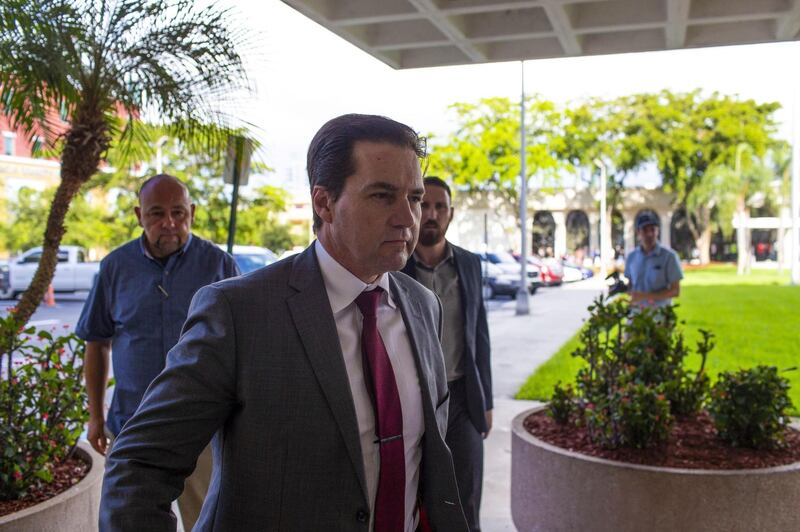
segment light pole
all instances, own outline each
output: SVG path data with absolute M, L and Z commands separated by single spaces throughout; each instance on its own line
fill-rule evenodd
M 516 299 L 516 315 L 528 315 L 530 312 L 527 276 L 527 223 L 526 219 L 527 203 L 526 147 L 525 128 L 525 98 L 524 75 L 524 61 L 521 61 L 521 93 L 520 110 L 521 114 L 520 123 L 520 140 L 521 144 L 520 155 L 520 176 L 521 180 L 520 217 L 521 239 L 520 261 L 521 269 L 521 282 Z
M 600 245 L 600 273 L 602 278 L 605 279 L 607 275 L 608 249 L 608 239 L 607 230 L 608 226 L 607 213 L 607 168 L 604 162 L 598 158 L 592 160 L 599 169 L 601 173 L 600 178 Z

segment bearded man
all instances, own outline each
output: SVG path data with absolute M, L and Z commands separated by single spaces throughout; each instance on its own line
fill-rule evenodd
M 436 176 L 425 177 L 419 242 L 403 271 L 438 295 L 443 307 L 442 345 L 450 395 L 449 417 L 446 441 L 452 453 L 461 502 L 471 531 L 480 531 L 479 511 L 482 487 L 483 463 L 483 439 L 488 435 L 492 425 L 492 390 L 489 335 L 485 308 L 482 296 L 482 282 L 480 260 L 476 255 L 447 241 L 445 236 L 454 212 L 450 188 L 446 182 Z

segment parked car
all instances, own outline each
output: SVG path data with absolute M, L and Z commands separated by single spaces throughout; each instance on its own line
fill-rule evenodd
M 579 266 L 569 262 L 562 262 L 563 276 L 563 282 L 574 282 L 583 280 L 592 277 L 594 274 L 591 269 Z
M 563 268 L 560 262 L 553 258 L 542 258 L 536 255 L 527 256 L 528 268 L 535 268 L 539 273 L 539 284 L 545 286 L 557 286 L 563 283 Z M 520 258 L 518 254 L 511 255 L 519 262 Z
M 250 272 L 262 267 L 271 264 L 279 259 L 274 252 L 266 248 L 257 246 L 239 245 L 234 245 L 232 254 L 234 259 L 242 274 Z M 227 250 L 227 246 L 220 245 L 221 248 Z
M 497 266 L 505 273 L 520 278 L 521 274 L 521 266 L 510 253 L 502 252 L 492 252 L 488 253 L 477 253 L 481 260 Z M 527 271 L 529 293 L 534 294 L 536 289 L 541 285 L 539 268 L 528 268 Z
M 486 261 L 482 261 L 483 276 L 484 280 L 483 293 L 484 299 L 491 299 L 497 296 L 503 295 L 507 295 L 514 299 L 516 298 L 520 285 L 520 275 L 506 272 L 498 266 Z
M 61 246 L 58 251 L 56 269 L 53 277 L 52 284 L 54 292 L 72 292 L 91 289 L 95 278 L 99 270 L 99 262 L 90 262 L 86 260 L 86 251 L 82 248 L 75 246 Z M 14 299 L 28 288 L 38 267 L 42 252 L 42 248 L 38 247 L 26 251 L 0 266 L 0 298 L 7 299 Z

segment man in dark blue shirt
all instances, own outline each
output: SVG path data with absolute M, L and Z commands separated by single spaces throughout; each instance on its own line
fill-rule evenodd
M 193 296 L 200 287 L 239 274 L 234 259 L 215 245 L 191 234 L 195 206 L 191 202 L 187 187 L 175 177 L 163 174 L 149 178 L 141 187 L 136 215 L 143 230 L 141 237 L 127 243 L 110 253 L 101 263 L 98 277 L 84 307 L 75 332 L 87 342 L 85 374 L 90 414 L 88 439 L 94 449 L 104 455 L 109 444 L 136 410 L 147 387 L 164 367 L 167 353 L 177 342 Z M 197 475 L 206 477 L 205 487 L 189 478 L 179 504 L 185 527 L 189 530 L 197 518 L 210 474 L 210 454 L 198 461 Z M 109 353 L 113 361 L 115 388 L 107 420 L 104 414 L 104 398 L 108 375 Z

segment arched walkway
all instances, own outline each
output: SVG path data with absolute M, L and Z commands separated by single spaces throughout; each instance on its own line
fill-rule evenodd
M 532 252 L 543 257 L 554 257 L 556 223 L 552 215 L 549 211 L 539 211 L 534 214 L 532 228 Z
M 670 241 L 672 249 L 676 251 L 681 259 L 686 260 L 691 260 L 696 246 L 695 241 L 689 228 L 685 209 L 678 209 L 673 215 L 670 224 Z
M 574 254 L 577 260 L 581 261 L 588 255 L 590 238 L 590 223 L 588 217 L 584 211 L 580 210 L 574 210 L 569 212 L 566 219 L 567 241 L 567 254 Z
M 616 209 L 612 211 L 611 218 L 611 246 L 614 253 L 614 259 L 624 255 L 625 248 L 624 221 L 623 214 Z

